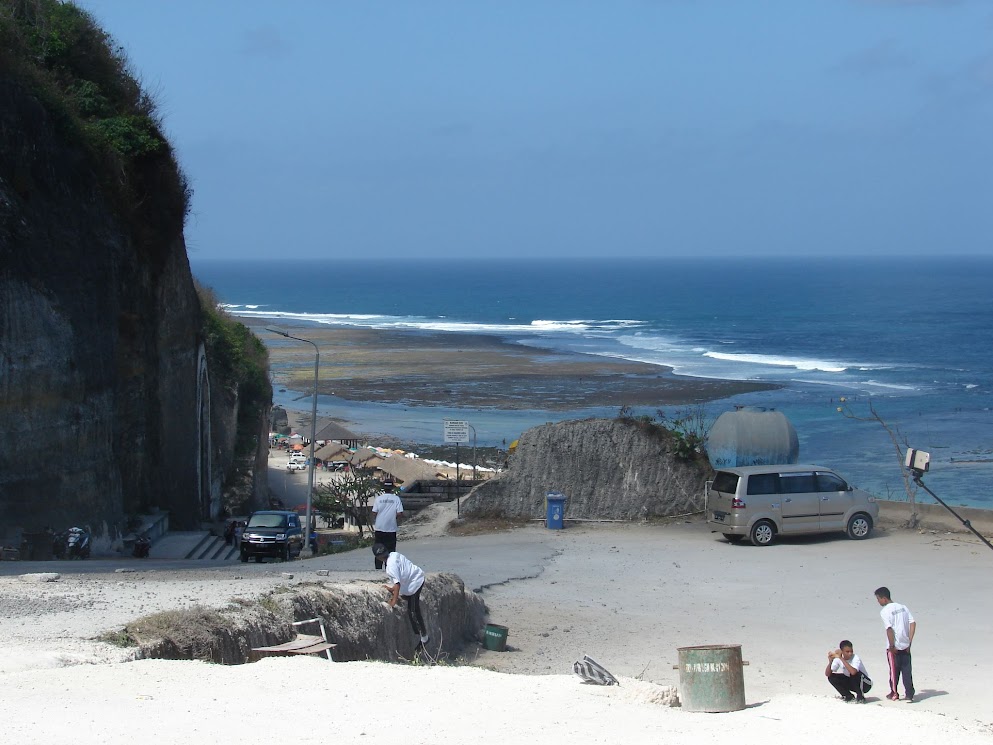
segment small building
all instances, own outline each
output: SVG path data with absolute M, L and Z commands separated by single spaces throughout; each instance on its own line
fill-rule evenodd
M 316 441 L 335 442 L 343 444 L 348 448 L 360 448 L 362 438 L 334 421 L 330 421 L 322 425 L 320 422 L 315 435 Z

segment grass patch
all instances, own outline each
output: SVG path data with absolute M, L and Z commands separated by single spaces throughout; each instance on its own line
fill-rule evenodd
M 276 599 L 273 594 L 270 593 L 261 597 L 258 602 L 259 606 L 265 610 L 275 615 L 282 614 L 283 610 L 280 604 Z
M 115 646 L 123 648 L 135 647 L 138 643 L 129 633 L 126 628 L 122 629 L 107 631 L 97 636 L 95 640 Z
M 192 659 L 211 661 L 216 638 L 226 632 L 229 624 L 218 611 L 200 606 L 195 606 L 189 609 L 164 611 L 143 617 L 125 627 L 124 632 L 137 644 L 163 642 Z

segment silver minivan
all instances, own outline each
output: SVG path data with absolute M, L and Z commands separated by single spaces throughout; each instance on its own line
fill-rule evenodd
M 880 510 L 873 496 L 850 485 L 831 469 L 815 465 L 765 465 L 721 469 L 706 485 L 706 506 L 709 524 L 716 526 L 728 541 L 736 542 L 748 537 L 755 546 L 767 546 L 779 535 L 804 534 L 840 531 L 857 540 L 869 537 Z

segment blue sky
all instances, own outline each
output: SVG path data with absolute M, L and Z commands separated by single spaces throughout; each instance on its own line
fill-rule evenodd
M 196 191 L 186 237 L 191 259 L 290 257 L 559 257 L 604 256 L 993 254 L 993 3 L 983 0 L 524 0 L 377 1 L 79 0 L 127 51 L 137 74 L 158 101 L 168 135 Z

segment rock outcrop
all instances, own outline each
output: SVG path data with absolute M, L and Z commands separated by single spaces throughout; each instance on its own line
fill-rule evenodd
M 63 142 L 56 123 L 28 88 L 0 77 L 0 280 L 0 484 L 0 523 L 33 529 L 87 522 L 99 533 L 102 526 L 119 524 L 123 516 L 153 506 L 173 511 L 175 528 L 200 518 L 202 495 L 199 458 L 198 369 L 200 311 L 185 251 L 181 213 L 138 236 L 121 220 L 90 175 L 82 153 Z
M 189 192 L 170 149 L 149 112 L 148 101 L 103 33 L 86 13 L 70 3 L 42 0 L 12 8 L 0 24 L 0 442 L 0 543 L 10 543 L 19 532 L 87 525 L 97 536 L 125 531 L 128 517 L 156 509 L 169 511 L 172 528 L 189 529 L 219 513 L 224 469 L 231 466 L 238 392 L 217 391 L 213 398 L 201 306 L 188 263 L 183 231 Z
M 462 512 L 469 515 L 538 518 L 545 516 L 545 496 L 548 491 L 562 491 L 568 498 L 565 514 L 567 518 L 636 520 L 691 513 L 703 509 L 704 483 L 711 473 L 704 456 L 685 458 L 677 455 L 673 435 L 660 427 L 629 419 L 620 418 L 611 420 L 582 420 L 543 425 L 527 431 L 522 435 L 505 471 L 498 477 L 477 487 L 462 502 Z

